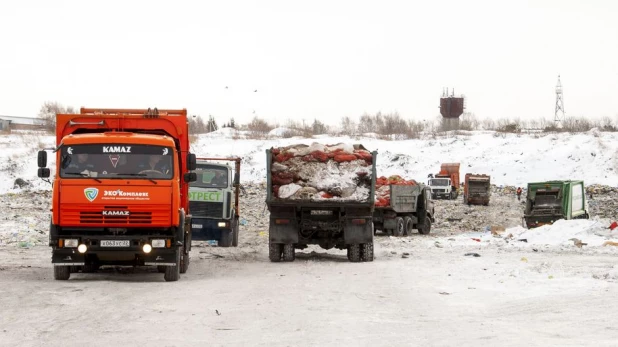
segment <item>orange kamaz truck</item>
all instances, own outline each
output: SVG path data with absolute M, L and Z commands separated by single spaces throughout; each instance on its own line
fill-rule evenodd
M 56 122 L 55 175 L 53 179 L 53 200 L 49 236 L 55 280 L 68 280 L 72 272 L 95 272 L 103 265 L 157 266 L 166 281 L 175 281 L 188 269 L 191 238 L 188 191 L 189 182 L 195 181 L 196 157 L 189 152 L 187 110 L 127 109 L 81 109 L 79 114 L 57 114 Z M 42 178 L 50 177 L 50 170 L 47 166 L 47 151 L 38 152 L 38 176 Z

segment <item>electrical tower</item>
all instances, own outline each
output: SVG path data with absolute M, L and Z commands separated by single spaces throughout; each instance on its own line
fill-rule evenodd
M 565 120 L 565 115 L 563 97 L 562 87 L 560 79 L 560 76 L 558 76 L 558 80 L 557 85 L 555 90 L 556 96 L 555 112 L 555 116 L 554 121 L 559 124 Z

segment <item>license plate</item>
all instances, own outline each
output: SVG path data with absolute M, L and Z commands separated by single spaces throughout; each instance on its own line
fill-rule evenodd
M 130 240 L 102 240 L 100 244 L 102 248 L 103 247 L 129 247 L 130 245 Z
M 333 211 L 331 210 L 311 210 L 310 214 L 313 215 L 332 215 L 333 213 Z
M 199 229 L 203 228 L 203 225 L 199 224 L 192 224 L 192 226 L 191 224 L 192 228 L 199 228 Z

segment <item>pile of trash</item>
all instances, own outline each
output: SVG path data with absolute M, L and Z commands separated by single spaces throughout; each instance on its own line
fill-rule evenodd
M 273 197 L 281 199 L 308 200 L 334 199 L 350 201 L 365 201 L 369 199 L 371 185 L 373 161 L 373 155 L 361 145 L 340 144 L 328 145 L 314 143 L 310 145 L 299 144 L 271 149 L 272 161 L 270 171 Z
M 383 176 L 379 177 L 376 181 L 375 202 L 375 207 L 381 207 L 390 206 L 390 185 L 418 185 L 418 182 L 414 180 L 407 180 L 398 175 L 394 175 L 387 178 Z

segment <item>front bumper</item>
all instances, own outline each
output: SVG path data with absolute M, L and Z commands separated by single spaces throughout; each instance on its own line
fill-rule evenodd
M 192 241 L 198 241 L 221 240 L 223 233 L 228 233 L 232 232 L 232 221 L 227 219 L 209 219 L 196 217 L 192 217 L 191 225 Z M 226 223 L 226 227 L 219 227 L 218 224 L 221 223 Z

